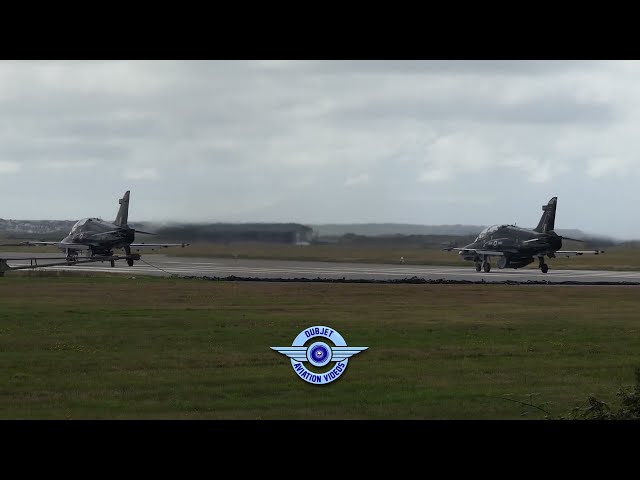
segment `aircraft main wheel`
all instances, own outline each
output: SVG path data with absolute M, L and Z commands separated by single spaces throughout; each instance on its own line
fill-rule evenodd
M 116 261 L 112 260 L 110 262 L 111 267 L 115 267 L 115 262 Z
M 476 271 L 479 272 L 481 271 L 482 267 L 483 266 L 479 263 L 476 263 L 475 266 Z
M 545 263 L 543 263 L 540 268 L 541 268 L 542 273 L 546 273 L 545 274 L 548 272 L 548 265 Z
M 134 264 L 134 260 L 130 258 L 126 260 L 128 261 L 127 262 L 128 266 L 132 267 Z
M 484 271 L 487 273 L 489 273 L 491 269 L 491 267 L 490 262 L 489 264 L 488 262 L 484 264 Z

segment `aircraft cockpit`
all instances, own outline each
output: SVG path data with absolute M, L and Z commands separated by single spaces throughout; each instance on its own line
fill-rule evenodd
M 73 226 L 70 233 L 74 233 L 77 229 L 85 225 L 90 222 L 94 222 L 94 221 L 98 222 L 101 220 L 97 218 L 86 218 L 84 219 L 78 220 Z
M 74 233 L 79 228 L 85 224 L 87 219 L 80 219 L 82 220 L 78 220 L 73 226 L 70 232 L 70 233 Z
M 492 225 L 482 230 L 478 236 L 475 241 L 479 241 L 484 239 L 490 235 L 491 234 L 497 231 L 500 227 L 497 225 Z

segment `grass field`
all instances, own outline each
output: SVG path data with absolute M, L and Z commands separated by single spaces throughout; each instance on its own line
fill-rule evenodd
M 362 246 L 340 245 L 308 245 L 262 244 L 241 243 L 228 245 L 211 243 L 202 243 L 180 248 L 160 249 L 149 253 L 159 253 L 173 256 L 196 257 L 317 261 L 393 264 L 398 264 L 402 256 L 406 265 L 462 266 L 473 269 L 473 263 L 460 258 L 456 251 L 449 252 L 434 248 L 425 248 L 417 245 L 411 246 Z M 546 259 L 551 269 L 625 270 L 640 270 L 640 248 L 621 247 L 617 246 L 604 249 L 606 253 L 599 255 L 584 255 L 579 257 Z M 45 247 L 0 247 L 0 251 L 22 252 L 26 254 L 47 252 L 60 253 L 57 249 Z M 585 246 L 575 242 L 566 242 L 565 250 L 585 250 Z M 537 269 L 537 260 L 526 268 Z
M 640 291 L 634 287 L 609 287 L 323 284 L 218 282 L 156 278 L 53 276 L 13 276 L 0 279 L 0 419 L 120 419 L 124 418 L 191 419 L 492 419 L 545 418 L 545 412 L 506 399 L 536 404 L 554 416 L 563 416 L 592 395 L 615 406 L 615 391 L 633 382 L 633 369 L 640 364 Z M 328 385 L 310 385 L 297 377 L 288 359 L 269 347 L 289 345 L 306 326 L 326 325 L 340 332 L 350 346 L 369 346 L 368 350 L 352 358 L 342 378 Z
M 403 256 L 405 264 L 445 266 L 463 266 L 473 269 L 473 262 L 462 260 L 456 251 L 447 252 L 440 249 L 417 246 L 384 246 L 316 245 L 280 245 L 258 244 L 195 244 L 184 248 L 162 250 L 170 255 L 189 257 L 203 257 L 296 260 L 394 264 L 398 264 Z M 635 270 L 640 270 L 640 248 L 618 247 L 606 248 L 604 255 L 583 255 L 578 257 L 546 259 L 552 269 Z M 583 250 L 586 248 L 580 244 L 567 242 L 565 250 Z M 537 261 L 526 267 L 537 270 Z

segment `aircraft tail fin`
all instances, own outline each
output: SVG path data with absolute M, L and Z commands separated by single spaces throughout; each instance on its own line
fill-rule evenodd
M 130 191 L 126 191 L 124 195 L 119 201 L 120 206 L 115 221 L 114 219 L 114 224 L 121 226 L 126 226 L 128 221 L 128 213 L 129 203 Z
M 543 213 L 537 226 L 534 231 L 541 233 L 546 233 L 550 231 L 554 230 L 555 218 L 556 215 L 557 197 L 552 197 L 547 205 L 542 206 Z

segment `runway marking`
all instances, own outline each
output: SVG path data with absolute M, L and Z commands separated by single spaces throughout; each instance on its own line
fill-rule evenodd
M 384 278 L 411 277 L 424 278 L 425 280 L 461 277 L 471 281 L 502 281 L 510 279 L 520 281 L 527 279 L 535 281 L 561 281 L 567 279 L 582 281 L 605 279 L 640 281 L 640 271 L 600 271 L 578 270 L 552 270 L 544 275 L 536 269 L 512 270 L 504 270 L 496 269 L 489 273 L 477 272 L 472 268 L 448 266 L 419 266 L 332 264 L 324 265 L 320 262 L 310 265 L 286 265 L 278 264 L 277 260 L 258 260 L 262 265 L 234 264 L 235 260 L 216 262 L 196 262 L 158 259 L 158 261 L 149 264 L 137 263 L 132 267 L 124 265 L 112 267 L 106 262 L 99 264 L 89 264 L 49 267 L 43 262 L 35 270 L 46 270 L 98 272 L 135 275 L 136 274 L 204 276 L 233 276 L 308 278 L 328 277 L 333 278 L 348 277 L 352 279 L 360 276 L 364 278 L 375 277 Z M 13 262 L 7 258 L 12 266 L 30 265 L 26 260 Z M 244 263 L 252 260 L 241 259 L 237 261 Z
M 157 275 L 170 274 L 186 274 L 196 276 L 203 276 L 209 274 L 216 276 L 223 276 L 229 274 L 240 276 L 245 275 L 250 276 L 264 275 L 275 276 L 281 274 L 293 274 L 312 277 L 320 275 L 343 276 L 349 275 L 407 277 L 406 273 L 398 273 L 378 271 L 341 271 L 319 270 L 294 271 L 283 269 L 252 269 L 247 267 L 240 269 L 231 267 L 195 271 L 187 267 L 173 268 L 169 267 L 165 268 L 166 272 L 148 266 L 124 267 L 101 267 L 76 265 L 78 266 L 45 267 L 50 270 L 75 271 L 81 269 L 85 271 L 110 273 L 143 274 L 152 273 Z M 480 280 L 490 281 L 497 278 L 504 279 L 520 279 L 524 277 L 550 281 L 572 277 L 578 277 L 586 281 L 589 277 L 602 278 L 611 278 L 615 277 L 628 279 L 639 278 L 638 274 L 632 276 L 626 275 L 620 276 L 615 272 L 607 272 L 594 275 L 587 272 L 582 272 L 578 275 L 569 275 L 535 276 L 524 274 L 490 274 L 475 276 L 465 273 L 456 272 L 449 275 L 473 277 L 473 280 Z M 444 272 L 430 272 L 430 275 L 412 275 L 418 278 L 437 277 Z
M 342 269 L 338 267 L 300 267 L 296 266 L 288 267 L 264 267 L 220 265 L 214 270 L 226 271 L 280 273 L 306 273 L 343 274 L 363 274 L 386 275 L 418 275 L 422 274 L 431 275 L 472 275 L 478 272 L 461 272 L 460 270 L 448 269 L 432 269 L 428 268 L 420 269 L 372 269 L 364 267 L 360 268 Z M 618 276 L 620 272 L 613 271 L 609 272 L 579 271 L 556 271 L 550 274 L 538 274 L 564 277 L 569 276 L 588 276 L 592 275 L 601 276 Z M 537 271 L 533 270 L 528 272 L 508 272 L 500 273 L 496 272 L 483 275 L 494 276 L 526 276 L 537 275 Z M 640 277 L 640 272 L 635 273 L 627 272 L 625 273 Z M 182 267 L 169 267 L 177 270 L 188 267 L 185 265 Z

